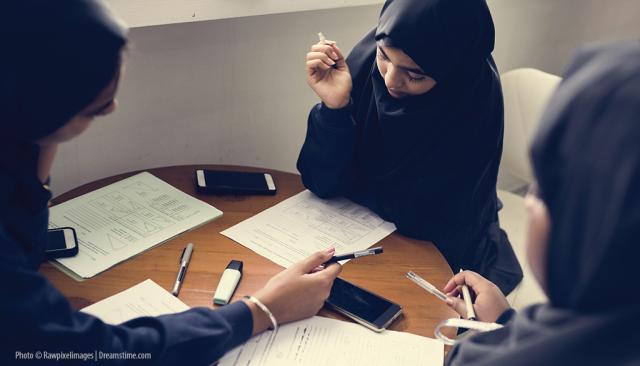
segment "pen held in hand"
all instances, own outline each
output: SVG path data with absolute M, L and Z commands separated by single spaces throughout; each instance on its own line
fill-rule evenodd
M 318 36 L 320 43 L 328 45 L 332 45 L 336 43 L 333 41 L 327 40 L 323 33 L 319 31 Z
M 366 256 L 375 255 L 383 253 L 383 247 L 376 247 L 360 251 L 358 251 L 342 255 L 334 256 L 327 261 L 323 264 L 324 266 L 344 260 L 353 259 Z
M 463 283 L 462 288 L 462 296 L 465 303 L 465 305 L 467 312 L 467 319 L 472 320 L 476 320 L 476 315 L 474 310 L 472 301 L 469 289 L 467 285 Z M 460 273 L 462 273 L 464 269 L 460 269 Z

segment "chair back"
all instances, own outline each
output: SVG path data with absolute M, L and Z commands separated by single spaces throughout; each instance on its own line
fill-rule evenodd
M 539 70 L 528 68 L 523 68 L 510 71 L 502 75 L 501 79 L 503 90 L 505 117 L 504 146 L 501 164 L 501 169 L 505 170 L 510 174 L 529 183 L 533 181 L 533 176 L 528 154 L 530 144 L 549 99 L 561 80 L 558 76 L 546 73 Z

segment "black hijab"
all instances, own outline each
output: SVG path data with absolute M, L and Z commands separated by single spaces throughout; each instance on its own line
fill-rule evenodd
M 534 171 L 539 183 L 541 196 L 548 209 L 552 221 L 546 257 L 546 284 L 550 304 L 528 308 L 504 328 L 494 332 L 477 335 L 462 343 L 452 351 L 451 365 L 606 365 L 636 365 L 640 363 L 640 338 L 638 331 L 640 324 L 640 296 L 635 281 L 640 250 L 640 102 L 640 41 L 586 49 L 577 55 L 547 109 L 531 150 Z
M 91 103 L 114 78 L 121 64 L 121 51 L 126 42 L 126 29 L 116 21 L 100 0 L 3 0 L 0 4 L 0 34 L 3 52 L 0 61 L 0 189 L 0 224 L 16 240 L 28 248 L 40 242 L 46 230 L 46 206 L 50 195 L 42 186 L 37 177 L 37 168 L 39 148 L 35 141 L 50 134 L 64 125 L 75 115 Z M 31 225 L 35 221 L 38 227 Z
M 360 129 L 356 160 L 356 174 L 363 182 L 356 185 L 359 191 L 352 194 L 351 198 L 372 208 L 386 219 L 394 222 L 402 234 L 435 242 L 451 263 L 461 265 L 465 250 L 470 250 L 468 257 L 473 256 L 473 247 L 465 244 L 476 238 L 489 222 L 496 220 L 497 205 L 495 187 L 502 148 L 503 122 L 502 96 L 499 78 L 491 55 L 494 45 L 494 27 L 490 13 L 484 0 L 388 0 L 384 4 L 377 27 L 356 46 L 347 60 L 354 81 L 352 95 L 355 119 Z M 425 94 L 397 99 L 390 96 L 376 65 L 376 41 L 385 45 L 400 48 L 420 66 L 426 74 L 436 80 L 437 85 Z M 384 206 L 367 199 L 367 192 L 362 192 L 367 183 L 398 198 L 398 204 Z M 412 208 L 405 207 L 410 202 L 415 202 Z

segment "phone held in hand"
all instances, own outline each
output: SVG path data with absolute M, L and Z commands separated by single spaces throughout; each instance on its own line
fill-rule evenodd
M 72 227 L 62 227 L 48 230 L 48 240 L 45 252 L 47 259 L 51 259 L 72 257 L 78 254 L 78 244 L 76 232 Z
M 385 330 L 402 312 L 401 307 L 397 304 L 348 282 L 339 278 L 337 278 L 334 282 L 330 295 L 326 302 L 329 308 L 333 309 L 352 319 L 370 329 L 379 332 Z
M 196 186 L 199 193 L 212 194 L 226 194 L 249 195 L 273 195 L 277 192 L 274 180 L 270 174 L 258 172 L 247 172 L 198 169 L 195 174 Z

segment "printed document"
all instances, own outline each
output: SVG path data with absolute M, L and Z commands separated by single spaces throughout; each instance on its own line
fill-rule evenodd
M 220 210 L 181 191 L 147 172 L 144 172 L 50 208 L 49 228 L 70 226 L 76 230 L 79 243 L 79 253 L 76 257 L 58 259 L 52 263 L 62 265 L 62 271 L 69 270 L 79 278 L 89 278 L 119 263 L 191 229 L 206 223 L 222 215 Z
M 344 198 L 326 200 L 318 198 L 311 191 L 306 190 L 220 233 L 282 266 L 287 267 L 305 258 L 314 252 L 335 246 L 337 255 L 368 248 L 396 230 L 395 225 L 385 221 L 368 209 Z
M 87 307 L 84 308 L 80 311 L 96 316 L 106 323 L 113 324 L 119 324 L 138 317 L 149 316 L 156 316 L 181 312 L 190 308 L 176 297 L 172 295 L 150 279 L 147 279 L 139 284 L 119 293 Z
M 321 317 L 315 317 L 281 326 L 275 335 L 271 330 L 256 336 L 227 354 L 221 360 L 218 366 L 275 366 L 298 365 L 312 366 L 316 365 L 349 366 L 378 366 L 397 365 L 408 366 L 443 365 L 444 349 L 443 343 L 437 340 L 402 332 L 388 331 L 376 333 L 357 324 Z

